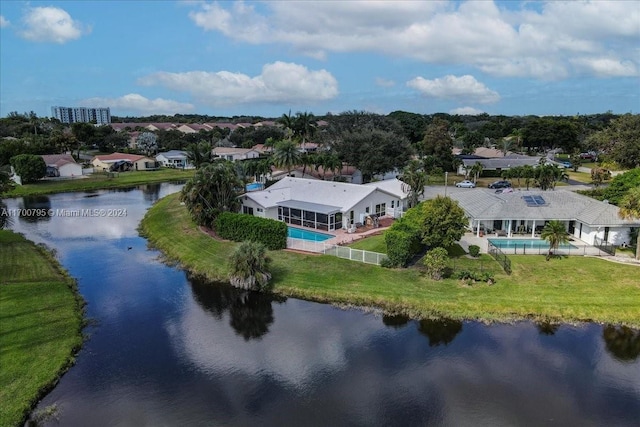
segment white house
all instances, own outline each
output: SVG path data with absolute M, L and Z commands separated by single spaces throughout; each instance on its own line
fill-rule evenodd
M 47 176 L 58 177 L 69 177 L 82 176 L 82 166 L 76 163 L 75 159 L 69 154 L 56 154 L 52 155 L 43 155 L 41 156 L 47 166 Z
M 557 189 L 553 191 L 525 190 L 497 193 L 493 190 L 485 189 L 467 189 L 451 187 L 446 189 L 446 195 L 457 201 L 465 211 L 469 219 L 469 226 L 478 236 L 484 232 L 498 233 L 510 238 L 517 234 L 528 237 L 534 237 L 540 233 L 546 222 L 553 220 L 562 221 L 570 235 L 590 245 L 600 242 L 618 245 L 630 242 L 629 235 L 631 228 L 640 227 L 640 220 L 624 220 L 618 217 L 619 207 L 566 190 Z M 426 187 L 424 198 L 430 199 L 443 194 L 443 187 Z
M 252 192 L 240 196 L 243 213 L 284 221 L 289 224 L 330 231 L 342 228 L 349 229 L 357 223 L 364 223 L 369 215 L 400 217 L 406 204 L 407 194 L 403 191 L 401 183 L 392 180 L 361 185 L 321 180 L 285 177 L 265 190 Z
M 169 150 L 171 151 L 163 152 L 159 153 L 156 157 L 156 161 L 158 161 L 162 166 L 167 167 L 182 169 L 190 169 L 195 168 L 193 164 L 189 162 L 187 154 L 185 151 L 177 150 Z
M 219 158 L 231 161 L 243 160 L 247 159 L 258 158 L 260 154 L 257 150 L 251 149 L 240 148 L 226 147 L 217 147 L 212 150 L 213 155 Z

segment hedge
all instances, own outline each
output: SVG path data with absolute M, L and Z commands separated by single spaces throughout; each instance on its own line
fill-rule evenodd
M 225 212 L 219 215 L 215 221 L 215 229 L 217 234 L 222 238 L 239 242 L 246 241 L 253 241 L 263 243 L 269 250 L 277 250 L 286 248 L 287 238 L 287 225 L 280 221 L 245 214 Z
M 392 225 L 390 229 L 385 232 L 385 242 L 387 246 L 387 255 L 390 261 L 393 266 L 399 266 L 403 267 L 407 265 L 415 255 L 421 252 L 424 246 L 421 241 L 421 233 L 419 227 L 414 223 L 403 218 Z

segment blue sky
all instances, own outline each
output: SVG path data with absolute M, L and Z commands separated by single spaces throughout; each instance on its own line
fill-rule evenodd
M 183 1 L 0 1 L 0 115 L 34 110 L 39 116 L 49 116 L 53 105 L 111 107 L 113 116 L 188 113 L 228 116 L 245 114 L 275 117 L 289 111 L 310 111 L 317 115 L 354 110 L 387 113 L 397 110 L 425 113 L 569 115 L 605 112 L 640 112 L 640 2 L 631 0 L 593 2 L 443 1 L 339 2 L 333 1 L 233 2 Z

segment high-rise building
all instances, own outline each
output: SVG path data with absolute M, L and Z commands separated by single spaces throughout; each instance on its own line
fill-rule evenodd
M 52 109 L 52 116 L 64 123 L 72 124 L 71 123 L 83 122 L 90 123 L 94 122 L 99 125 L 110 124 L 111 122 L 110 108 L 98 108 L 76 107 L 68 107 L 54 106 Z

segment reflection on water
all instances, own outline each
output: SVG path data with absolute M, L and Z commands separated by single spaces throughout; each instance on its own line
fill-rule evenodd
M 17 206 L 22 210 L 19 220 L 27 222 L 49 221 L 50 217 L 51 203 L 49 197 L 45 195 L 37 195 L 35 196 L 27 196 L 22 198 L 22 202 Z
M 545 321 L 543 322 L 536 322 L 535 324 L 540 334 L 547 335 L 553 335 L 556 333 L 560 326 L 559 324 L 547 322 Z
M 437 346 L 442 344 L 446 345 L 452 342 L 457 335 L 462 331 L 462 322 L 444 318 L 442 319 L 424 319 L 419 321 L 418 326 L 418 331 L 429 338 L 429 346 Z
M 603 331 L 603 337 L 608 351 L 619 360 L 624 361 L 635 361 L 640 355 L 640 330 L 634 330 L 625 326 L 620 326 L 606 325 Z
M 50 208 L 126 208 L 126 218 L 68 218 L 53 216 L 47 221 L 15 221 L 12 227 L 32 239 L 56 249 L 64 266 L 78 279 L 80 290 L 88 303 L 88 315 L 97 321 L 74 366 L 38 406 L 58 405 L 60 420 L 49 425 L 72 426 L 351 425 L 365 426 L 458 425 L 594 425 L 636 426 L 640 415 L 640 359 L 638 355 L 639 330 L 592 324 L 576 326 L 523 323 L 488 325 L 442 319 L 416 321 L 400 316 L 381 316 L 293 299 L 279 299 L 191 279 L 184 272 L 160 263 L 157 252 L 149 251 L 136 229 L 147 208 L 160 196 L 179 190 L 179 186 L 167 184 L 135 190 L 49 195 Z M 5 201 L 9 209 L 25 202 L 19 199 Z
M 286 301 L 286 299 L 250 291 L 243 290 L 232 287 L 227 284 L 211 283 L 189 276 L 189 278 L 195 299 L 205 311 L 212 313 L 218 319 L 222 319 L 224 312 L 229 313 L 231 327 L 246 340 L 260 338 L 269 331 L 269 327 L 274 321 L 272 304 Z

